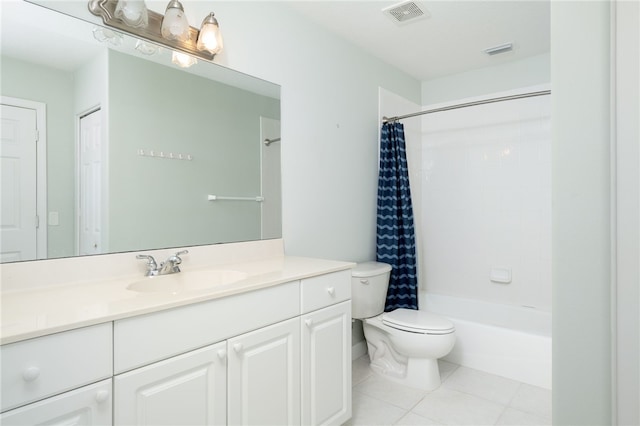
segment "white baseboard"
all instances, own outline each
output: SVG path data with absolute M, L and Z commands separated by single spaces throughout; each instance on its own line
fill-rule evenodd
M 366 354 L 367 354 L 367 348 L 366 341 L 359 341 L 352 346 L 352 360 L 353 360 L 357 359 Z

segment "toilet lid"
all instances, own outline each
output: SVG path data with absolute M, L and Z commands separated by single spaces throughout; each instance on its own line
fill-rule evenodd
M 383 274 L 391 270 L 391 265 L 385 263 L 377 262 L 366 262 L 362 263 L 358 263 L 352 270 L 352 277 L 370 277 Z
M 382 314 L 382 322 L 386 325 L 398 329 L 411 332 L 427 334 L 447 334 L 455 331 L 453 323 L 449 320 L 443 317 L 425 311 L 408 309 L 397 309 L 394 311 Z

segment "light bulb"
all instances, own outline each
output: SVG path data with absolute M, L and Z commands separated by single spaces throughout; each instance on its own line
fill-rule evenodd
M 208 51 L 212 54 L 217 54 L 223 49 L 223 42 L 218 23 L 212 12 L 204 19 L 198 36 L 197 45 L 197 50 L 204 50 Z
M 161 30 L 161 36 L 169 40 L 188 41 L 190 37 L 189 28 L 189 24 L 182 5 L 178 0 L 172 0 L 168 5 L 162 21 Z
M 146 6 L 144 0 L 119 0 L 116 7 L 115 16 L 123 21 L 129 26 L 137 28 L 146 28 L 148 24 L 148 15 Z

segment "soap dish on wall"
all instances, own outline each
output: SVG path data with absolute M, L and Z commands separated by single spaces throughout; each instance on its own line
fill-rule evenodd
M 499 267 L 492 267 L 490 273 L 490 279 L 492 282 L 506 284 L 510 283 L 512 280 L 512 273 L 511 268 Z

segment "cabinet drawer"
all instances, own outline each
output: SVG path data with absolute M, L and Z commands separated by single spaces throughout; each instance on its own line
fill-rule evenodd
M 6 345 L 0 347 L 1 369 L 2 412 L 49 396 L 67 391 L 99 380 L 109 378 L 112 374 L 112 323 L 105 323 Z
M 116 374 L 127 371 L 232 337 L 261 327 L 300 315 L 299 299 L 299 281 L 284 284 L 205 302 L 117 321 L 114 324 L 114 348 L 115 352 L 114 369 Z
M 302 313 L 306 313 L 315 310 L 340 302 L 351 299 L 351 275 L 350 270 L 346 270 L 301 280 L 301 301 Z
M 4 413 L 0 417 L 0 424 L 15 426 L 48 425 L 74 425 L 97 426 L 112 426 L 112 383 L 111 378 L 103 381 L 36 402 Z

